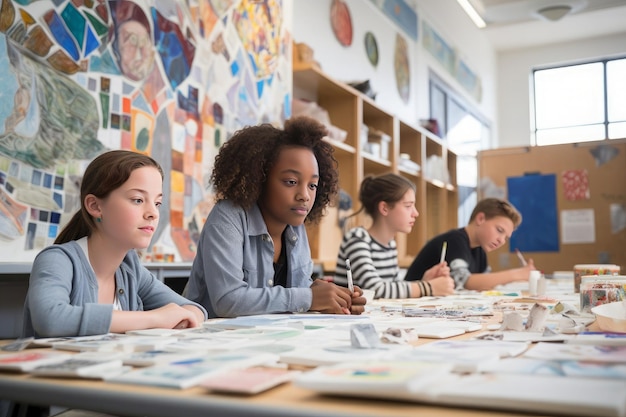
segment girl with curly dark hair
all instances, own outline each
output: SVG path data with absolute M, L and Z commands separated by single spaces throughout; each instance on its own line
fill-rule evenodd
M 318 222 L 338 188 L 338 176 L 332 146 L 322 140 L 327 133 L 326 128 L 315 120 L 304 117 L 287 120 L 282 130 L 267 124 L 248 127 L 240 130 L 222 146 L 216 158 L 210 181 L 218 198 L 203 227 L 185 296 L 206 307 L 210 317 L 226 317 L 283 312 L 319 311 L 327 313 L 360 314 L 364 309 L 365 299 L 357 286 L 353 294 L 348 289 L 320 280 L 312 281 L 313 265 L 304 222 Z

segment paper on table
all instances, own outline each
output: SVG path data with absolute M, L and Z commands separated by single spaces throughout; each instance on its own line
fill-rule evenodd
M 624 416 L 624 405 L 626 401 L 626 381 L 615 379 L 569 377 L 557 378 L 552 375 L 496 374 L 459 374 L 451 372 L 451 365 L 424 362 L 402 361 L 379 362 L 342 363 L 334 366 L 320 367 L 310 372 L 304 373 L 295 379 L 295 384 L 301 387 L 328 394 L 370 398 L 397 399 L 429 404 L 463 406 L 542 413 L 584 416 Z

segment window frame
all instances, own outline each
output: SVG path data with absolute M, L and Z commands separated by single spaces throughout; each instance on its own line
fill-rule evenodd
M 611 123 L 621 123 L 626 122 L 626 120 L 609 121 L 609 99 L 608 95 L 609 89 L 607 75 L 607 63 L 615 61 L 626 60 L 626 55 L 613 56 L 596 59 L 583 60 L 557 65 L 538 66 L 532 69 L 530 80 L 530 91 L 532 107 L 531 110 L 531 144 L 535 146 L 548 146 L 555 143 L 538 143 L 537 133 L 540 131 L 547 131 L 556 129 L 575 128 L 590 126 L 589 124 L 585 124 L 562 126 L 554 128 L 542 129 L 537 129 L 537 114 L 536 73 L 542 71 L 565 68 L 598 63 L 602 64 L 603 100 L 603 124 L 604 137 L 600 139 L 590 139 L 589 142 L 597 142 L 607 140 L 614 140 L 622 138 L 609 138 L 609 128 Z M 581 141 L 566 141 L 557 143 L 577 143 Z
M 447 136 L 450 127 L 448 125 L 449 112 L 448 100 L 454 101 L 457 106 L 465 111 L 469 115 L 473 117 L 480 122 L 489 134 L 486 141 L 491 142 L 493 135 L 491 134 L 492 127 L 488 120 L 477 110 L 476 106 L 472 104 L 464 98 L 448 84 L 435 72 L 429 68 L 428 89 L 429 87 L 429 117 L 437 120 L 439 131 L 439 137 L 447 143 L 454 151 L 454 144 L 450 145 Z M 443 104 L 444 120 L 440 120 L 433 115 L 433 89 L 437 89 L 443 94 L 444 102 Z M 480 149 L 475 150 L 478 151 L 492 147 L 491 146 L 493 143 L 485 143 L 485 137 L 481 138 Z
M 436 119 L 439 130 L 439 137 L 457 154 L 457 180 L 462 173 L 458 166 L 464 159 L 471 160 L 478 166 L 477 155 L 480 150 L 487 149 L 491 147 L 493 139 L 491 123 L 477 110 L 476 106 L 464 98 L 448 84 L 433 70 L 429 69 L 428 85 L 429 103 L 429 114 L 431 119 Z M 454 102 L 456 106 L 464 110 L 466 114 L 471 116 L 479 122 L 482 126 L 483 133 L 474 154 L 460 152 L 455 148 L 455 144 L 451 144 L 447 136 L 451 126 L 448 126 L 449 114 L 449 101 Z M 458 227 L 462 227 L 467 224 L 469 218 L 478 198 L 478 171 L 475 169 L 474 174 L 475 185 L 463 185 L 459 180 L 457 188 L 459 197 L 459 205 L 457 208 Z M 443 99 L 442 107 L 443 116 L 443 120 L 434 117 L 435 101 L 433 91 L 440 93 Z M 488 133 L 486 138 L 484 132 Z

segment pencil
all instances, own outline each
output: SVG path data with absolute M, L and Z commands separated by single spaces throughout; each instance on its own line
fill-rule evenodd
M 346 264 L 346 270 L 348 285 L 348 287 L 351 293 L 354 293 L 354 289 L 353 280 L 350 263 L 350 261 L 348 258 L 345 260 Z
M 527 263 L 522 254 L 520 250 L 516 248 L 516 252 L 517 256 L 522 264 L 523 266 L 527 266 Z
M 441 255 L 440 259 L 440 263 L 444 262 L 445 260 L 447 248 L 447 241 L 444 241 L 442 247 Z

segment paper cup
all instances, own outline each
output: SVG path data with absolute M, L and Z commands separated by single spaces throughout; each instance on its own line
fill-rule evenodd
M 529 288 L 528 293 L 530 297 L 535 297 L 539 295 L 538 291 L 539 281 L 541 278 L 541 272 L 537 270 L 531 270 L 529 276 Z
M 620 266 L 611 264 L 579 264 L 574 266 L 574 291 L 579 294 L 580 290 L 581 278 L 583 276 L 598 275 L 618 275 L 620 272 Z

